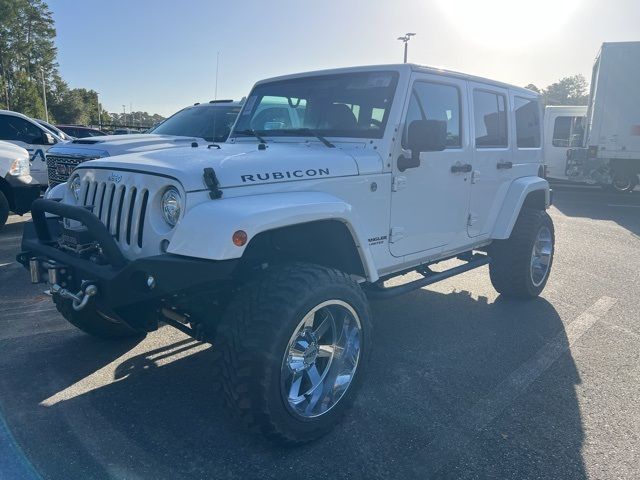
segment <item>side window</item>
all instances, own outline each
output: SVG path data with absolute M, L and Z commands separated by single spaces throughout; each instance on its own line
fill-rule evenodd
M 460 103 L 460 93 L 457 87 L 450 85 L 438 84 L 419 81 L 414 84 L 408 109 L 403 135 L 402 145 L 407 146 L 407 134 L 410 123 L 415 120 L 439 120 L 447 123 L 447 139 L 446 143 L 448 148 L 461 148 L 461 126 Z
M 29 144 L 43 144 L 43 134 L 41 129 L 29 122 L 21 118 L 8 115 L 1 118 L 0 123 L 0 139 L 7 140 L 20 141 Z
M 583 142 L 583 138 L 584 134 L 586 117 L 564 116 L 558 116 L 554 122 L 554 128 L 552 142 L 553 146 L 558 147 L 568 147 L 581 146 Z
M 476 148 L 500 148 L 508 146 L 506 103 L 506 99 L 504 95 L 479 90 L 475 90 L 473 95 L 474 105 L 475 142 Z
M 539 105 L 537 101 L 519 97 L 515 97 L 515 115 L 517 142 L 517 148 L 539 148 L 541 143 L 540 121 L 539 110 Z
M 9 116 L 5 115 L 0 115 L 0 140 L 15 140 L 11 137 L 13 136 L 13 132 L 8 123 Z

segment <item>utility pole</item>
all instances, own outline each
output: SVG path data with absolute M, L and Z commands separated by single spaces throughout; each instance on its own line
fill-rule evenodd
M 3 78 L 4 92 L 5 97 L 6 109 L 8 110 L 12 109 L 10 107 L 8 83 L 8 78 L 5 74 L 2 78 Z
M 43 95 L 43 99 L 45 111 L 45 119 L 48 124 L 49 121 L 48 112 L 46 94 L 46 86 L 45 81 L 44 68 L 41 68 L 42 80 Z
M 101 116 L 101 108 L 99 100 L 99 94 L 100 93 L 96 92 L 96 97 L 98 113 L 98 123 L 99 129 L 102 129 Z
M 404 46 L 404 63 L 407 63 L 408 53 L 408 43 L 411 38 L 411 37 L 417 35 L 414 33 L 407 33 L 403 36 L 398 37 L 398 40 L 403 42 Z

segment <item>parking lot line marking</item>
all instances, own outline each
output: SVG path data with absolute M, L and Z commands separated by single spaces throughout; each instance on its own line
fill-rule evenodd
M 143 341 L 126 354 L 60 391 L 41 401 L 39 405 L 45 407 L 51 407 L 61 402 L 78 397 L 90 392 L 101 388 L 109 384 L 104 382 L 104 378 L 110 378 L 112 383 L 118 382 L 130 375 L 129 372 L 125 377 L 115 378 L 118 367 L 134 357 L 144 357 L 148 366 L 161 367 L 175 361 L 200 352 L 211 347 L 207 344 L 188 338 L 186 342 L 182 340 L 173 345 L 166 346 L 159 351 L 154 351 L 150 353 L 145 351 L 148 345 Z
M 640 208 L 640 205 L 634 205 L 616 204 L 607 204 L 607 206 L 612 207 L 616 207 L 633 208 Z
M 465 414 L 459 417 L 451 429 L 438 435 L 428 447 L 428 460 L 425 464 L 424 478 L 429 478 L 451 463 L 453 454 L 464 452 L 476 434 L 487 427 L 547 370 L 600 319 L 616 304 L 617 298 L 603 296 L 548 342 L 530 359 L 514 371 L 494 389 L 493 393 L 478 402 Z
M 462 422 L 475 430 L 480 430 L 486 427 L 491 422 L 554 363 L 601 318 L 612 308 L 618 299 L 605 296 L 601 298 L 575 320 L 566 326 L 564 330 L 540 349 L 535 356 L 520 366 L 498 385 L 491 396 L 478 402 Z

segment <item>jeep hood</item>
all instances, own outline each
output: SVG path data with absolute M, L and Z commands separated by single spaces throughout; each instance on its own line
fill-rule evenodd
M 260 150 L 257 143 L 222 143 L 220 149 L 203 147 L 195 148 L 178 148 L 126 155 L 89 161 L 84 163 L 78 168 L 83 170 L 99 168 L 117 171 L 122 170 L 169 176 L 177 179 L 187 191 L 204 190 L 206 186 L 203 180 L 203 171 L 207 166 L 214 169 L 221 188 L 244 186 L 356 175 L 360 173 L 355 155 L 366 159 L 367 170 L 382 171 L 382 160 L 376 152 L 359 149 L 330 148 L 318 143 L 268 143 L 266 149 Z
M 49 149 L 49 153 L 68 154 L 79 154 L 87 156 L 112 156 L 130 153 L 169 148 L 182 147 L 189 146 L 193 141 L 203 145 L 207 143 L 203 138 L 152 134 L 131 134 L 129 135 L 111 135 L 78 139 L 62 144 L 57 145 Z

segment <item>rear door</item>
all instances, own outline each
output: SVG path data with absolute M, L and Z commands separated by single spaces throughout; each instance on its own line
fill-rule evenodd
M 468 141 L 466 93 L 466 82 L 461 79 L 417 73 L 413 76 L 411 90 L 405 104 L 402 138 L 396 145 L 394 156 L 394 185 L 392 193 L 390 251 L 396 257 L 423 252 L 436 253 L 446 248 L 454 248 L 461 242 L 467 242 L 466 223 L 469 200 L 469 181 L 471 162 L 471 154 Z M 424 119 L 443 120 L 447 125 L 447 149 L 437 152 L 424 152 L 420 154 L 420 166 L 399 171 L 397 161 L 399 155 L 410 156 L 411 152 L 406 149 L 408 125 L 413 121 Z M 469 165 L 469 172 L 454 168 L 465 165 Z
M 512 179 L 512 142 L 509 134 L 510 126 L 510 106 L 508 89 L 495 86 L 469 82 L 469 101 L 472 111 L 473 171 L 471 177 L 471 188 L 467 232 L 470 237 L 488 236 Z

